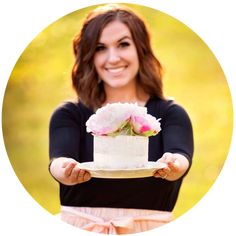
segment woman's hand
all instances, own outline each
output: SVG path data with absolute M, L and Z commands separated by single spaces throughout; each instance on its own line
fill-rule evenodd
M 186 157 L 180 154 L 167 152 L 157 161 L 160 162 L 165 163 L 168 165 L 164 168 L 160 169 L 154 173 L 154 177 L 158 177 L 172 181 L 179 179 L 180 177 L 184 175 L 189 166 L 189 162 Z
M 58 158 L 55 158 L 52 162 L 50 166 L 50 172 L 56 180 L 57 180 L 63 184 L 68 185 L 74 185 L 76 184 L 85 182 L 91 179 L 91 177 L 90 173 L 86 171 L 79 168 L 77 164 L 78 164 L 78 162 L 71 158 L 67 158 L 62 157 Z

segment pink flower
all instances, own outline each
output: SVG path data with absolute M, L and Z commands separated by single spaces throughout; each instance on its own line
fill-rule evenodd
M 131 121 L 133 128 L 134 132 L 137 134 L 145 136 L 153 136 L 157 134 L 161 129 L 159 119 L 158 120 L 154 117 L 149 114 L 145 114 L 144 116 L 133 116 L 131 117 Z
M 138 104 L 128 103 L 112 103 L 114 104 L 109 104 L 97 110 L 96 113 L 91 116 L 86 123 L 87 128 L 87 132 L 91 133 L 94 135 L 104 135 L 115 136 L 120 134 L 129 135 L 136 135 L 149 136 L 156 135 L 160 130 L 160 125 L 159 120 L 152 116 L 147 113 L 147 108 L 136 105 Z
M 92 115 L 86 123 L 87 128 L 87 132 L 90 132 L 96 135 L 110 135 L 114 134 L 119 133 L 120 129 L 129 121 L 130 117 L 130 113 L 132 109 L 130 109 L 127 105 L 120 103 L 115 103 L 111 104 L 108 104 L 105 106 L 97 110 L 96 113 Z

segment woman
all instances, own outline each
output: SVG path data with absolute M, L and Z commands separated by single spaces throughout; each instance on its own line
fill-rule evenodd
M 175 205 L 183 178 L 189 170 L 193 153 L 193 138 L 191 122 L 184 109 L 171 101 L 166 100 L 163 95 L 161 65 L 152 52 L 149 35 L 144 21 L 136 14 L 127 8 L 116 5 L 109 5 L 97 9 L 90 13 L 86 19 L 80 32 L 73 42 L 75 58 L 75 62 L 72 72 L 72 78 L 73 86 L 78 96 L 78 102 L 68 102 L 58 107 L 53 114 L 50 123 L 50 172 L 60 185 L 61 219 L 80 228 L 96 232 L 115 234 L 136 233 L 154 228 L 171 221 L 172 217 L 171 213 Z M 167 167 L 155 172 L 152 177 L 129 179 L 113 179 L 91 178 L 89 172 L 79 169 L 77 163 L 93 161 L 93 138 L 91 134 L 86 133 L 85 123 L 95 110 L 109 103 L 116 102 L 135 102 L 142 106 L 146 106 L 149 114 L 161 119 L 162 131 L 156 136 L 149 138 L 149 161 L 159 161 L 167 163 Z

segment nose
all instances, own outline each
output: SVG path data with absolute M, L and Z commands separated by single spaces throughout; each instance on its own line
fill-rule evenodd
M 120 61 L 120 57 L 119 53 L 116 49 L 112 48 L 110 49 L 109 49 L 108 53 L 107 62 L 113 64 L 115 64 Z

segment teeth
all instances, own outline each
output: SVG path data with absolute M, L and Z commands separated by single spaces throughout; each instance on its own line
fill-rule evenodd
M 125 67 L 122 67 L 118 68 L 111 68 L 107 69 L 109 72 L 114 73 L 118 73 L 124 70 Z

